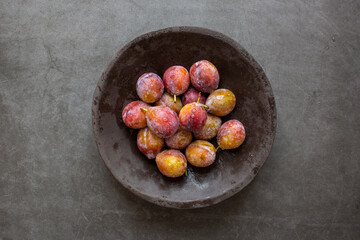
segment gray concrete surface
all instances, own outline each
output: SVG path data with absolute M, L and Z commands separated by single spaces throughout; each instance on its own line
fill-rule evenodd
M 92 1 L 1 0 L 0 5 L 0 147 L 0 239 L 242 239 L 360 239 L 360 2 L 329 0 L 307 1 L 164 1 L 116 0 Z M 278 111 L 278 124 L 276 140 L 271 155 L 253 182 L 242 192 L 216 206 L 193 210 L 175 210 L 158 207 L 134 196 L 115 181 L 100 159 L 92 136 L 90 107 L 93 91 L 103 69 L 114 53 L 128 41 L 145 32 L 176 25 L 200 26 L 222 32 L 240 42 L 262 65 L 273 87 Z

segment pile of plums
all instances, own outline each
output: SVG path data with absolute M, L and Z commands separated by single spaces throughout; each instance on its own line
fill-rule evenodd
M 218 148 L 225 149 L 235 149 L 243 143 L 246 135 L 243 124 L 237 120 L 230 120 L 222 124 L 221 117 L 227 115 L 234 109 L 236 102 L 236 96 L 228 89 L 217 89 L 219 84 L 219 73 L 216 67 L 210 62 L 206 60 L 202 60 L 193 64 L 190 69 L 190 73 L 183 66 L 172 66 L 165 71 L 162 80 L 156 73 L 146 73 L 140 76 L 136 84 L 136 90 L 141 101 L 135 101 L 130 103 L 123 109 L 122 116 L 123 121 L 127 127 L 140 130 L 137 136 L 137 145 L 139 149 L 148 159 L 155 159 L 159 172 L 168 177 L 179 177 L 187 173 L 187 162 L 196 167 L 206 167 L 214 163 Z M 217 135 L 217 149 L 208 141 Z M 166 143 L 168 150 L 161 151 Z M 203 93 L 209 93 L 207 99 Z M 185 156 L 180 150 L 185 149 Z M 182 95 L 181 100 L 178 95 Z M 198 140 L 193 141 L 193 137 Z M 154 106 L 148 105 L 154 103 Z M 193 87 L 189 87 L 191 83 Z

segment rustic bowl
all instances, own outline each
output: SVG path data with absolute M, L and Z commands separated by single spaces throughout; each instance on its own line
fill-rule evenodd
M 119 50 L 107 66 L 98 83 L 94 93 L 92 109 L 92 120 L 94 137 L 101 157 L 108 168 L 116 179 L 126 188 L 141 198 L 161 206 L 176 208 L 198 208 L 215 204 L 233 195 L 238 192 L 251 182 L 269 155 L 274 139 L 276 123 L 276 111 L 273 93 L 268 79 L 260 66 L 247 51 L 236 42 L 223 34 L 203 28 L 193 27 L 172 27 L 145 34 L 134 39 Z M 218 152 L 216 162 L 208 168 L 197 168 L 189 166 L 189 175 L 174 179 L 167 178 L 160 174 L 154 160 L 150 160 L 143 156 L 137 148 L 136 141 L 137 130 L 128 129 L 123 123 L 121 117 L 122 109 L 130 102 L 138 99 L 135 87 L 137 77 L 146 72 L 154 72 L 161 76 L 167 68 L 173 65 L 181 65 L 189 69 L 194 62 L 204 59 L 209 60 L 218 68 L 220 75 L 220 87 L 229 89 L 235 93 L 237 100 L 237 105 L 232 113 L 223 118 L 223 122 L 232 119 L 238 119 L 245 125 L 247 137 L 243 145 L 237 149 Z

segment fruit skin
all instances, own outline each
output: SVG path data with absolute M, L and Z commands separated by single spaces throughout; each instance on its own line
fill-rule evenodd
M 226 89 L 218 89 L 214 91 L 207 97 L 206 104 L 209 107 L 208 112 L 220 117 L 228 114 L 235 108 L 236 102 L 236 98 L 234 94 L 230 90 Z
M 185 172 L 187 167 L 187 162 L 185 157 L 180 151 L 171 149 L 169 150 L 165 150 L 160 153 L 156 156 L 156 163 L 159 170 L 162 174 L 168 177 L 174 178 L 182 176 Z
M 136 85 L 136 89 L 137 93 L 141 100 L 147 103 L 153 103 L 159 100 L 163 94 L 164 90 L 164 85 L 162 80 L 157 74 L 153 73 L 146 73 L 142 75 L 141 75 L 137 81 Z
M 189 87 L 190 83 L 190 79 L 188 71 L 184 67 L 180 66 L 173 66 L 168 68 L 165 72 L 163 76 L 163 80 L 165 89 L 172 95 L 180 95 L 186 91 Z
M 194 166 L 199 167 L 206 167 L 214 163 L 216 156 L 216 150 L 215 148 L 210 142 L 202 140 L 197 140 L 190 144 L 187 148 L 185 152 L 186 157 L 189 163 Z
M 183 95 L 182 97 L 182 101 L 183 105 L 185 105 L 189 103 L 196 102 L 197 102 L 199 95 L 200 92 L 198 91 L 194 88 L 190 87 Z M 204 104 L 206 103 L 206 98 L 202 93 L 199 102 L 199 103 Z
M 137 144 L 138 148 L 142 154 L 143 154 L 149 159 L 154 159 L 164 146 L 164 139 L 163 139 L 159 137 L 148 128 L 143 128 L 138 132 L 137 137 Z
M 155 103 L 155 106 L 166 106 L 173 110 L 178 114 L 183 106 L 182 101 L 181 102 L 180 98 L 176 98 L 176 102 L 174 102 L 174 98 L 169 93 L 165 92 L 160 99 L 160 100 Z
M 221 118 L 218 117 L 214 115 L 208 113 L 207 115 L 207 119 L 204 126 L 198 131 L 195 131 L 194 133 L 194 137 L 198 139 L 205 140 L 209 140 L 215 137 L 217 134 L 222 122 Z
M 184 130 L 193 131 L 197 131 L 201 129 L 205 124 L 207 117 L 207 113 L 203 106 L 199 105 L 201 104 L 195 103 L 194 102 L 186 105 L 182 108 L 179 114 L 179 119 L 180 125 Z
M 155 107 L 150 107 L 146 113 L 147 126 L 158 136 L 161 138 L 166 138 L 171 136 L 176 133 L 179 127 L 179 120 L 177 114 L 172 110 L 168 107 L 164 106 L 157 106 Z
M 236 120 L 230 120 L 226 122 L 220 127 L 220 128 L 217 135 L 217 142 L 220 148 L 223 149 L 234 149 L 240 146 L 244 142 L 246 135 L 245 129 L 243 125 L 240 121 Z
M 219 73 L 216 67 L 210 62 L 206 60 L 202 60 L 193 64 L 190 69 L 190 77 L 192 85 L 198 90 L 202 92 L 209 93 L 218 88 L 219 80 Z
M 180 128 L 179 128 L 177 132 L 173 135 L 172 136 L 165 139 L 165 142 L 168 147 L 174 149 L 178 149 L 178 150 L 186 148 L 192 141 L 192 133 L 189 131 L 184 130 Z
M 147 126 L 146 116 L 144 112 L 140 108 L 149 109 L 151 106 L 141 101 L 133 101 L 125 106 L 122 113 L 122 118 L 125 125 L 130 128 L 137 129 L 143 128 Z

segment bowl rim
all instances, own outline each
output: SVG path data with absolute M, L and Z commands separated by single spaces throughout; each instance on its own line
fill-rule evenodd
M 170 32 L 181 32 L 201 34 L 218 39 L 228 44 L 236 49 L 258 73 L 262 74 L 263 79 L 268 82 L 268 86 L 272 99 L 274 112 L 272 118 L 273 129 L 270 140 L 271 145 L 268 148 L 265 159 L 261 164 L 257 165 L 259 170 L 264 164 L 268 158 L 273 147 L 276 134 L 277 122 L 277 114 L 275 98 L 273 92 L 270 82 L 265 74 L 264 70 L 251 54 L 236 41 L 222 33 L 207 28 L 192 26 L 177 26 L 173 27 L 169 27 L 145 33 L 131 40 L 121 47 L 110 60 L 106 65 L 96 85 L 92 100 L 92 128 L 95 141 L 100 157 L 112 175 L 121 185 L 134 194 L 143 199 L 154 204 L 165 207 L 183 209 L 201 208 L 213 205 L 233 196 L 251 183 L 259 171 L 253 174 L 248 174 L 244 180 L 219 193 L 219 194 L 203 199 L 198 199 L 186 201 L 178 201 L 165 199 L 155 196 L 145 194 L 135 189 L 129 184 L 122 179 L 115 176 L 100 150 L 98 137 L 99 133 L 99 128 L 97 119 L 99 118 L 99 104 L 95 104 L 97 98 L 100 98 L 105 81 L 106 77 L 115 65 L 119 57 L 131 46 L 145 39 Z

